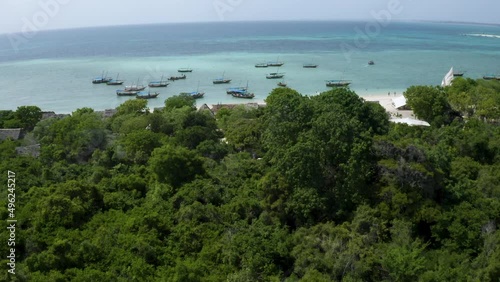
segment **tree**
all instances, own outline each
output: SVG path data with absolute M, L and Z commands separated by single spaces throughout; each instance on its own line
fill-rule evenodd
M 106 132 L 104 128 L 104 123 L 100 116 L 87 108 L 75 111 L 72 116 L 58 120 L 50 120 L 42 122 L 36 129 L 34 133 L 35 137 L 39 140 L 42 145 L 41 153 L 44 160 L 50 163 L 65 158 L 69 161 L 76 162 L 82 162 L 88 160 L 96 149 L 103 149 L 107 143 L 107 139 Z
M 244 150 L 253 153 L 261 153 L 262 149 L 261 141 L 262 129 L 262 119 L 261 121 L 262 111 L 259 109 L 251 109 L 244 106 L 240 106 L 232 109 L 222 109 L 217 113 L 218 123 L 224 133 L 224 135 L 229 144 L 238 150 Z
M 30 132 L 41 119 L 42 117 L 42 112 L 40 108 L 36 106 L 21 106 L 19 107 L 18 107 L 15 113 L 15 118 L 20 121 L 20 124 L 22 128 Z
M 144 99 L 131 99 L 133 100 L 128 100 L 123 103 L 119 106 L 117 108 L 117 112 L 113 117 L 121 115 L 133 114 L 136 115 L 142 113 L 147 112 L 147 101 Z
M 15 128 L 20 127 L 19 122 L 20 121 L 15 118 L 15 112 L 11 110 L 0 110 L 0 128 Z M 12 126 L 8 125 L 11 124 L 12 124 Z
M 175 95 L 165 100 L 165 111 L 169 111 L 173 109 L 183 108 L 184 107 L 188 107 L 192 109 L 196 109 L 195 104 L 195 100 L 191 95 L 184 93 L 185 94 Z
M 204 170 L 202 166 L 202 161 L 194 152 L 182 147 L 175 146 L 170 144 L 168 144 L 156 149 L 153 152 L 149 162 L 150 167 L 156 178 L 160 182 L 167 183 L 175 187 L 179 187 L 183 183 L 193 180 L 196 176 L 204 173 Z
M 407 104 L 411 107 L 417 117 L 427 121 L 433 125 L 438 126 L 445 124 L 449 124 L 457 114 L 452 110 L 447 100 L 446 95 L 442 88 L 427 86 L 412 86 L 406 90 L 404 94 L 407 100 Z
M 149 130 L 144 129 L 140 130 L 136 130 L 126 135 L 121 138 L 119 143 L 124 147 L 128 159 L 135 163 L 146 163 L 155 148 L 160 147 L 161 143 L 161 135 L 157 133 L 152 132 Z
M 291 146 L 296 143 L 301 132 L 308 129 L 313 112 L 310 103 L 309 98 L 301 95 L 294 90 L 288 89 L 274 89 L 266 99 L 267 106 L 264 111 L 263 122 L 264 129 L 263 136 L 263 141 L 264 145 L 268 150 L 272 158 L 274 152 Z
M 500 102 L 500 89 L 493 84 L 491 84 L 473 80 L 469 78 L 467 79 L 460 78 L 455 80 L 451 86 L 446 88 L 446 91 L 448 96 L 448 100 L 454 109 L 458 111 L 463 115 L 467 117 L 476 117 L 485 120 L 498 120 L 500 117 L 500 110 L 498 106 Z

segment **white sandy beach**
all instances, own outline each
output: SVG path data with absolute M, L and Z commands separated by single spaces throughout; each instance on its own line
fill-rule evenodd
M 402 96 L 402 94 L 397 94 L 396 96 L 390 95 L 392 96 L 386 95 L 372 95 L 360 96 L 367 101 L 377 102 L 386 109 L 386 111 L 390 113 L 392 117 L 399 117 L 397 116 L 404 118 L 414 118 L 413 113 L 413 111 L 409 110 L 399 110 L 394 107 L 393 102 L 393 98 L 397 98 Z

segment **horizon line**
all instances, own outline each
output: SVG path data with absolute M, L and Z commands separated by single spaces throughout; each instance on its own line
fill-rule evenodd
M 115 24 L 108 25 L 82 26 L 43 29 L 38 31 L 39 32 L 61 31 L 82 29 L 103 28 L 134 26 L 160 25 L 181 24 L 196 24 L 219 23 L 244 23 L 287 22 L 370 22 L 377 21 L 371 18 L 369 19 L 297 19 L 275 20 L 226 20 L 218 20 L 196 21 L 163 22 L 141 23 Z M 473 25 L 496 26 L 500 27 L 500 23 L 476 22 L 461 21 L 439 20 L 404 19 L 394 19 L 390 22 L 405 23 L 425 23 L 448 24 L 464 24 Z M 16 34 L 22 33 L 22 31 L 18 31 L 14 32 L 0 32 L 0 36 Z

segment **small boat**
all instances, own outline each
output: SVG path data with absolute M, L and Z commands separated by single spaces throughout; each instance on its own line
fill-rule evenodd
M 189 95 L 195 99 L 198 99 L 203 97 L 205 93 L 206 92 L 200 92 L 199 89 L 199 83 L 198 81 L 198 86 L 196 91 L 188 92 L 182 92 L 179 94 L 184 95 Z
M 117 79 L 113 79 L 105 83 L 108 85 L 121 85 L 125 82 L 122 80 L 118 80 L 119 74 L 118 74 L 116 78 Z
M 277 79 L 282 78 L 284 77 L 284 73 L 283 73 L 273 72 L 275 73 L 270 73 L 266 75 L 266 78 L 269 79 Z
M 240 92 L 237 91 L 231 94 L 232 96 L 236 98 L 240 98 L 251 99 L 255 97 L 256 96 L 252 93 L 248 93 L 245 89 L 244 91 L 240 91 Z
M 282 81 L 283 82 L 278 82 L 277 85 L 281 87 L 287 87 L 287 84 L 286 83 Z
M 107 82 L 112 81 L 112 79 L 111 77 L 107 77 L 107 71 L 105 75 L 104 73 L 104 71 L 100 77 L 97 77 L 92 80 L 93 85 L 94 84 L 109 83 Z
M 136 98 L 141 99 L 147 99 L 156 98 L 159 94 L 158 92 L 154 92 L 154 93 L 142 91 L 141 92 L 137 92 L 136 97 Z
M 368 65 L 374 65 L 375 64 L 374 61 L 370 60 L 368 63 Z
M 166 87 L 170 84 L 169 83 L 161 81 L 151 81 L 153 82 L 149 82 L 148 85 L 150 87 Z
M 316 64 L 305 64 L 304 63 L 303 68 L 316 68 L 319 66 Z
M 140 91 L 136 91 L 122 90 L 116 90 L 116 94 L 119 96 L 133 96 L 138 95 L 136 94 Z
M 186 75 L 184 74 L 180 76 L 172 76 L 169 78 L 167 79 L 173 81 L 182 79 L 186 79 Z
M 180 95 L 189 95 L 195 99 L 198 99 L 203 97 L 205 93 L 205 92 L 194 91 L 192 92 L 181 92 Z
M 131 86 L 126 86 L 124 90 L 127 91 L 141 91 L 145 89 L 146 87 L 147 86 L 139 85 L 129 85 Z
M 268 63 L 259 63 L 254 66 L 257 68 L 267 68 L 269 66 Z
M 110 81 L 109 81 L 105 84 L 110 85 L 121 85 L 125 82 L 122 80 L 112 80 Z
M 94 84 L 99 84 L 104 83 L 103 80 L 103 78 L 101 77 L 97 77 L 93 79 L 92 82 Z
M 269 62 L 266 64 L 270 67 L 279 67 L 285 64 L 283 63 L 285 62 L 281 62 L 277 61 L 275 62 Z
M 351 84 L 351 81 L 345 80 L 329 80 L 327 81 L 326 82 L 326 86 L 331 87 L 343 87 L 347 86 Z
M 160 81 L 152 81 L 148 83 L 148 86 L 151 87 L 166 87 L 170 84 L 168 82 L 164 82 L 163 80 L 163 76 L 162 76 Z
M 272 62 L 268 62 L 267 65 L 271 67 L 279 67 L 285 64 L 284 63 L 284 62 L 279 61 L 279 56 L 278 59 L 276 61 Z
M 231 79 L 217 78 L 219 79 L 214 79 L 213 82 L 213 84 L 227 84 L 231 82 Z
M 453 73 L 453 76 L 456 77 L 461 77 L 465 74 L 463 73 L 465 72 L 457 71 Z
M 248 89 L 248 87 L 234 87 L 226 89 L 226 93 L 229 94 L 244 92 L 246 92 Z
M 221 78 L 217 78 L 213 80 L 213 84 L 227 84 L 231 82 L 231 79 L 228 79 L 224 78 L 224 72 Z
M 484 78 L 482 79 L 487 80 L 492 80 L 499 79 L 494 75 L 486 75 L 482 77 Z
M 183 73 L 190 72 L 194 71 L 190 68 L 181 68 L 177 70 L 179 71 L 177 72 Z
M 125 91 L 141 91 L 145 89 L 147 87 L 143 85 L 139 85 L 139 78 L 136 83 L 137 84 L 126 86 L 124 88 Z

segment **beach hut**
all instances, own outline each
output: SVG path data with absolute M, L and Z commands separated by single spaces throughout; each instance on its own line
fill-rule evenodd
M 11 129 L 0 129 L 0 141 L 2 141 L 8 139 L 14 140 L 19 140 L 22 136 L 22 129 L 20 128 L 15 128 Z

